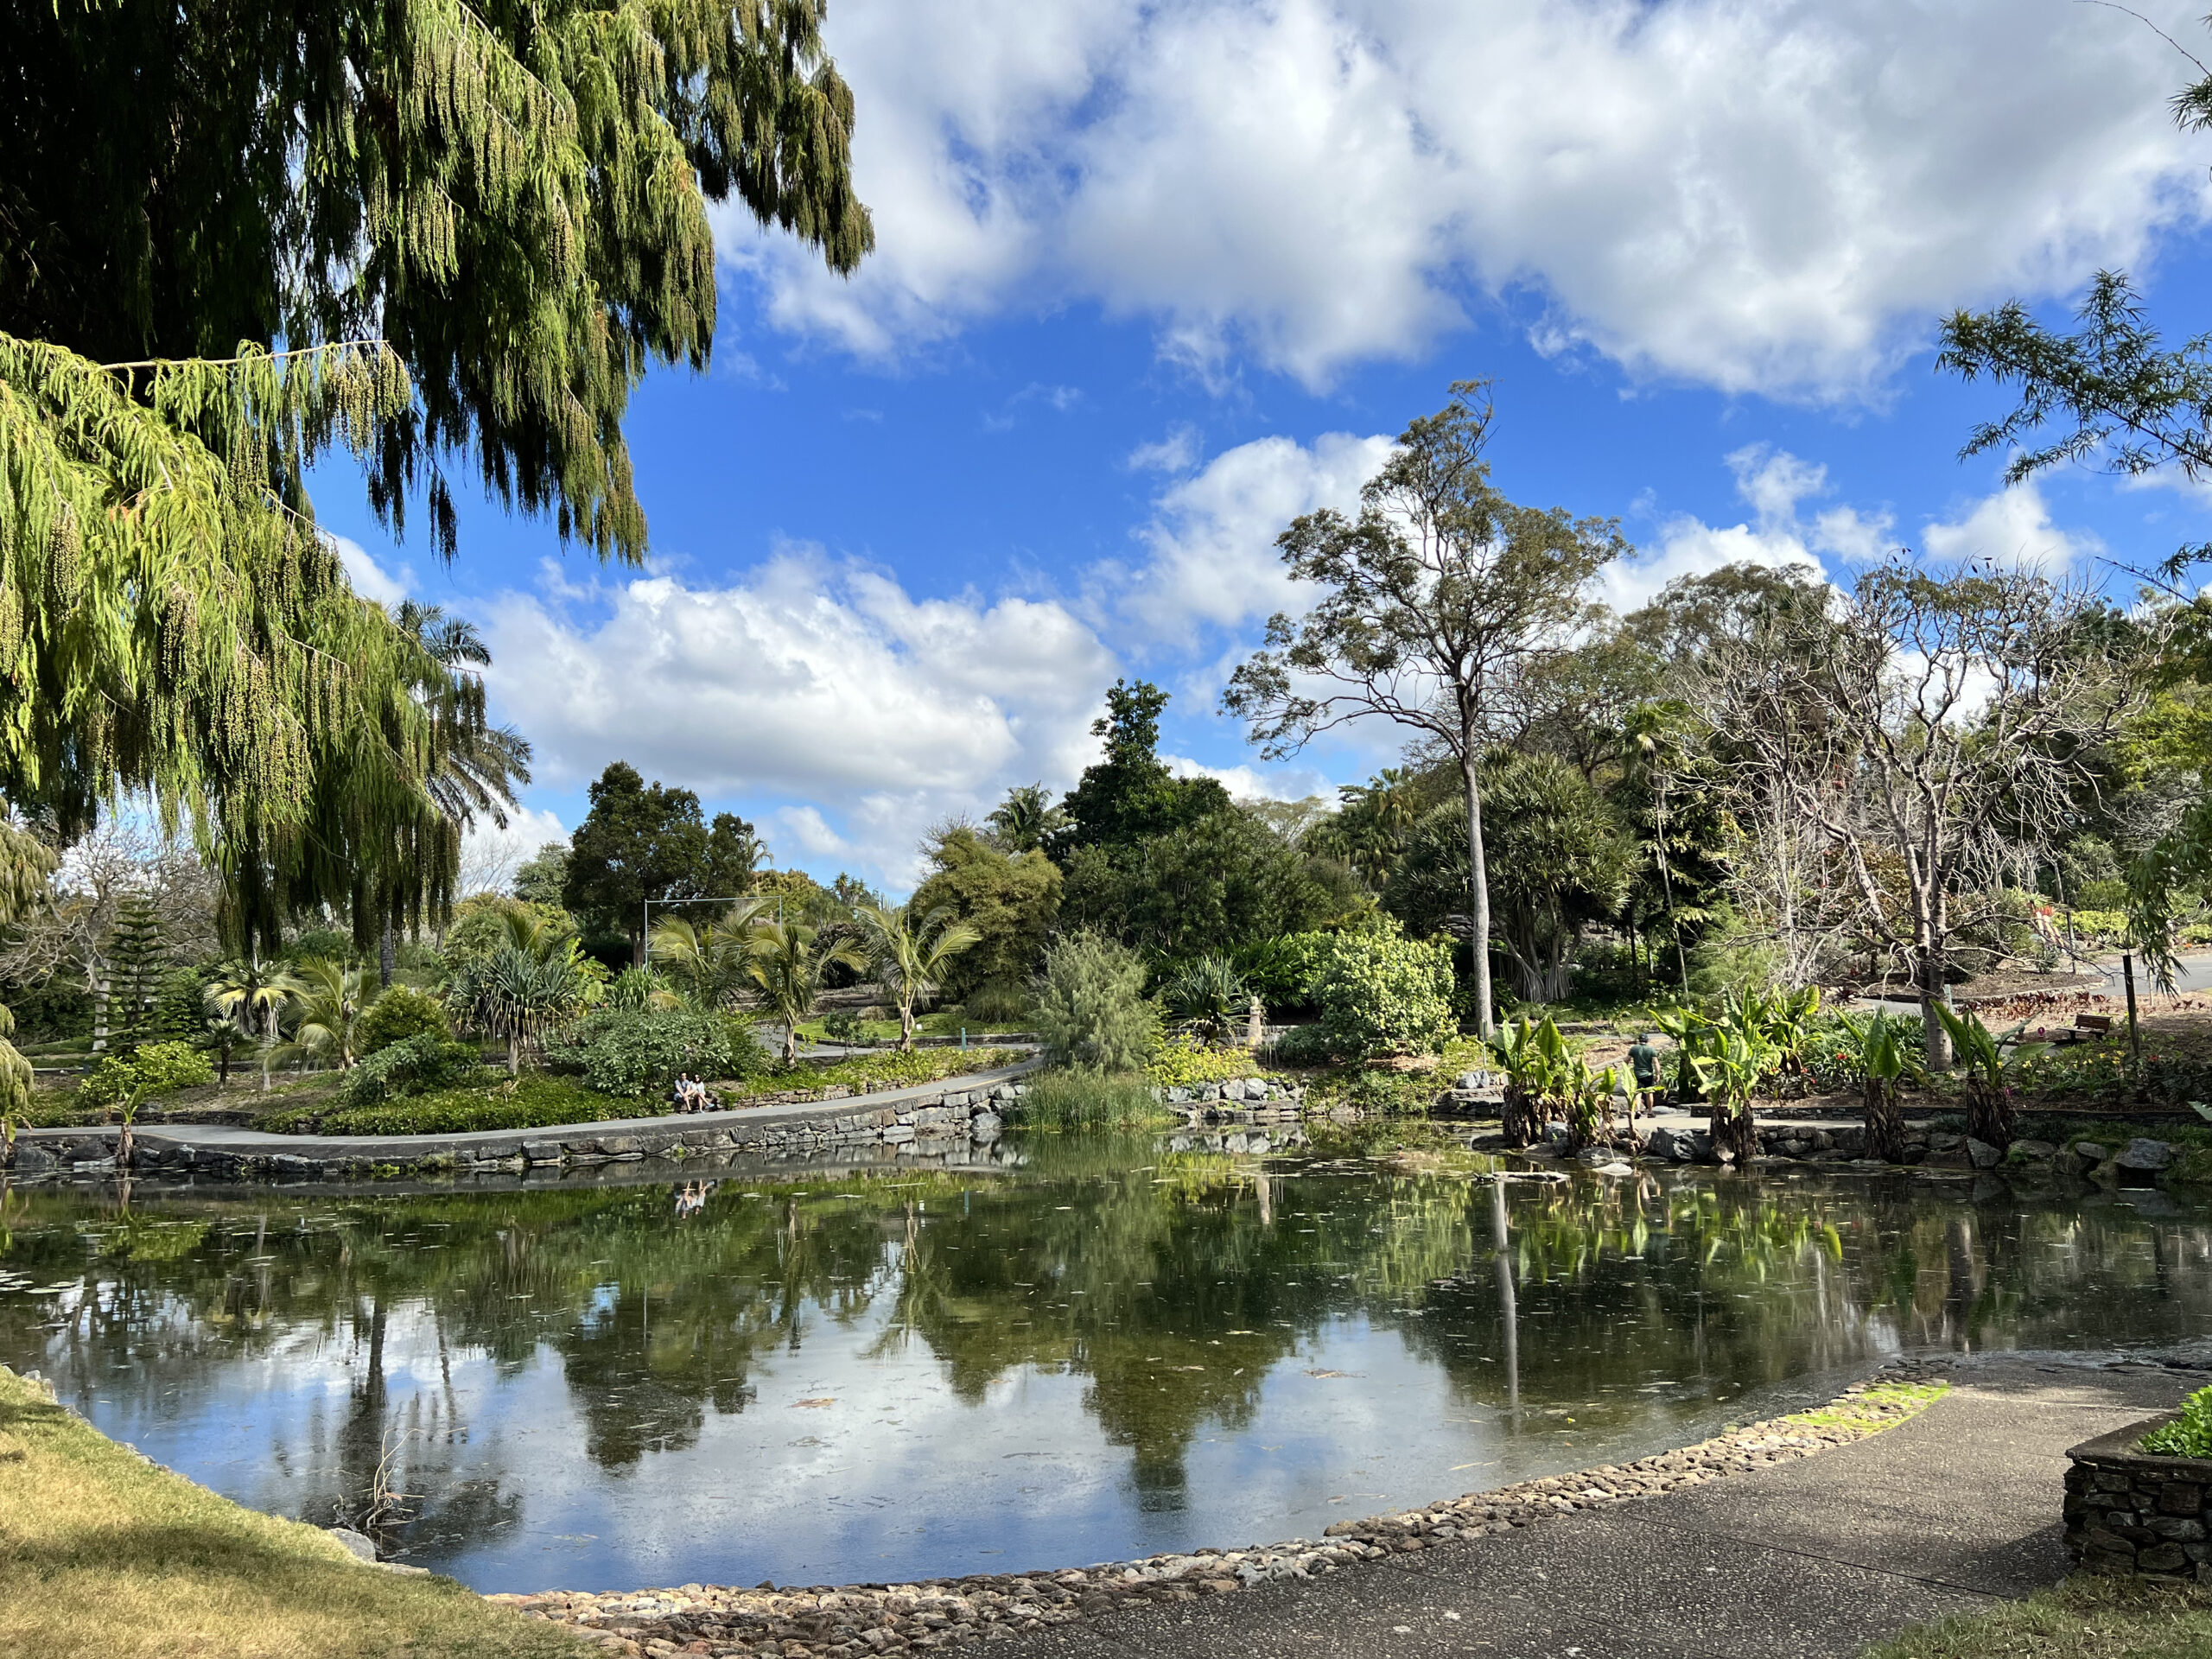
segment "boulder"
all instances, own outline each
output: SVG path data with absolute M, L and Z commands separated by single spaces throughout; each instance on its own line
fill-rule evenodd
M 2048 1162 L 2057 1154 L 2058 1149 L 2055 1143 L 2032 1139 L 2015 1141 L 2007 1151 L 2008 1159 L 2014 1163 Z
M 373 1563 L 378 1560 L 375 1543 L 365 1535 L 353 1529 L 340 1526 L 327 1529 L 327 1534 L 360 1560 Z
M 2144 1138 L 2138 1138 L 2131 1141 L 2114 1160 L 2121 1169 L 2136 1171 L 2154 1172 L 2164 1169 L 2173 1161 L 2174 1151 L 2171 1145 L 2163 1141 Z
M 2004 1160 L 2005 1153 L 1996 1146 L 1977 1139 L 1969 1138 L 1964 1142 L 1967 1156 L 1973 1167 L 1979 1170 L 1994 1169 Z

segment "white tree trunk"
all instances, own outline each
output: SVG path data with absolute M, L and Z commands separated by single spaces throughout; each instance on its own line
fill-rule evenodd
M 1462 766 L 1468 810 L 1472 922 L 1471 948 L 1476 980 L 1478 1033 L 1484 1040 L 1493 1038 L 1496 1028 L 1491 976 L 1488 950 L 1492 920 L 1483 832 L 1478 765 L 1471 743 L 1463 755 Z

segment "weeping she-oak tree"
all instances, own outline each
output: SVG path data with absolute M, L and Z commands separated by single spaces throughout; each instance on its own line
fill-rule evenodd
M 149 793 L 173 823 L 189 823 L 226 876 L 243 942 L 267 934 L 282 907 L 328 901 L 352 906 L 358 931 L 442 903 L 457 847 L 429 786 L 454 742 L 482 725 L 481 697 L 382 609 L 354 595 L 311 512 L 306 472 L 335 446 L 359 458 L 372 505 L 397 531 L 418 502 L 438 552 L 454 553 L 452 468 L 474 467 L 488 489 L 607 558 L 637 560 L 647 543 L 621 428 L 628 397 L 652 359 L 705 366 L 715 332 L 715 262 L 707 204 L 734 197 L 849 271 L 873 243 L 849 172 L 852 99 L 823 49 L 821 0 L 505 4 L 452 0 L 136 4 L 41 0 L 0 10 L 0 802 L 71 836 L 121 795 Z

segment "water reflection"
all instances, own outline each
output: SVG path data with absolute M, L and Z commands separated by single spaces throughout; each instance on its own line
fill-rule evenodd
M 1132 1141 L 1039 1141 L 1014 1174 L 944 1172 L 394 1198 L 15 1193 L 0 1222 L 0 1360 L 41 1369 L 100 1427 L 249 1503 L 315 1521 L 379 1524 L 408 1555 L 488 1589 L 723 1580 L 829 1581 L 1084 1561 L 1171 1548 L 1316 1532 L 1335 1518 L 1649 1450 L 1825 1387 L 1834 1373 L 1908 1345 L 2088 1347 L 2194 1338 L 2209 1328 L 2208 1214 L 2158 1196 L 2029 1195 L 1908 1180 L 1869 1185 L 1661 1179 L 1542 1185 Z

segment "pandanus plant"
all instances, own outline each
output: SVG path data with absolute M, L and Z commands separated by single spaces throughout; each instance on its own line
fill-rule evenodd
M 1920 1076 L 1920 1069 L 1903 1039 L 1907 1023 L 1877 1012 L 1865 1020 L 1846 1016 L 1843 1022 L 1860 1047 L 1866 1157 L 1890 1162 L 1900 1161 L 1904 1153 L 1904 1130 L 1899 1095 L 1902 1082 Z
M 1957 1063 L 1964 1069 L 1968 1135 L 2000 1148 L 2010 1147 L 2016 1133 L 2016 1114 L 2010 1079 L 2017 1063 L 2049 1046 L 2018 1042 L 2020 1027 L 2001 1038 L 1991 1033 L 1979 1016 L 1970 1012 L 1961 1014 L 1938 1002 L 1935 1009 L 1949 1037 Z

